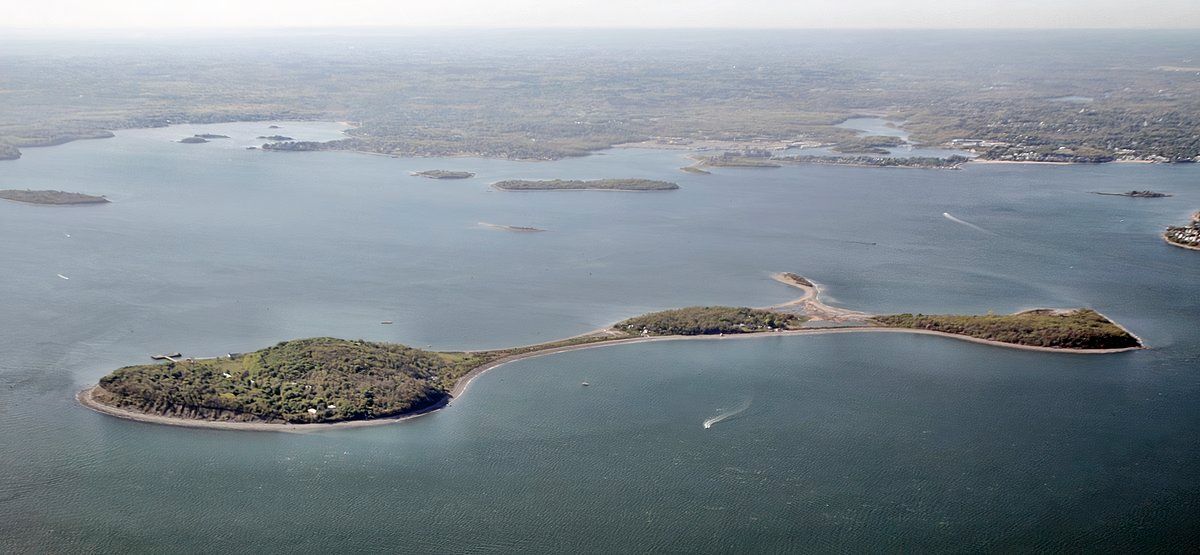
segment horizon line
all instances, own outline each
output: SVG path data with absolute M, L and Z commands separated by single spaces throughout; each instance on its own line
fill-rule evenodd
M 448 25 L 409 25 L 389 24 L 331 25 L 327 26 L 311 25 L 179 26 L 58 26 L 45 27 L 8 26 L 0 24 L 0 30 L 34 32 L 89 31 L 284 31 L 311 30 L 427 30 L 526 31 L 564 30 L 657 31 L 695 30 L 722 31 L 880 31 L 1113 31 L 1117 30 L 1140 31 L 1200 31 L 1200 26 L 1190 27 L 1085 26 L 1075 27 L 1009 26 L 994 27 L 980 26 L 946 27 L 872 26 L 827 26 L 823 27 L 783 26 L 612 26 L 512 26 Z

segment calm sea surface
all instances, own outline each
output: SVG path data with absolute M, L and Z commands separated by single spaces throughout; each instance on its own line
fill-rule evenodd
M 680 152 L 623 150 L 547 164 L 474 159 L 397 159 L 349 153 L 273 153 L 244 150 L 259 134 L 321 140 L 338 137 L 338 125 L 286 123 L 277 131 L 255 123 L 124 131 L 113 139 L 26 150 L 21 161 L 0 162 L 0 188 L 58 189 L 108 195 L 109 206 L 49 207 L 0 202 L 0 552 L 442 551 L 465 552 L 1100 550 L 1194 549 L 1200 527 L 1200 254 L 1164 245 L 1158 233 L 1200 208 L 1200 166 L 1111 165 L 1091 167 L 980 165 L 957 171 L 804 167 L 769 170 L 719 169 L 707 177 L 677 171 L 689 163 Z M 822 283 L 837 304 L 870 311 L 1007 312 L 1033 307 L 1093 307 L 1133 329 L 1154 349 L 1105 357 L 1031 353 L 925 336 L 873 334 L 638 344 L 523 360 L 486 374 L 446 410 L 405 424 L 300 435 L 192 430 L 117 420 L 78 407 L 72 395 L 112 369 L 169 350 L 197 356 L 256 349 L 284 339 L 326 335 L 449 349 L 505 347 L 574 335 L 645 311 L 697 304 L 767 305 L 791 299 L 796 292 L 769 279 L 774 271 L 795 271 Z M 676 180 L 683 189 L 660 193 L 492 191 L 487 184 L 500 179 L 640 177 Z M 408 172 L 434 168 L 474 171 L 479 177 L 460 181 L 420 180 Z M 1090 194 L 1148 188 L 1176 194 L 1156 201 Z M 171 142 L 201 131 L 233 136 L 197 146 Z M 510 233 L 480 223 L 542 227 L 546 233 Z M 745 408 L 708 429 L 703 420 Z

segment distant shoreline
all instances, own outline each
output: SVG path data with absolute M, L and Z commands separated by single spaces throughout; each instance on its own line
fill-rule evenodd
M 735 150 L 749 148 L 766 148 L 772 150 L 785 150 L 798 141 L 780 139 L 776 140 L 716 141 L 694 140 L 692 144 L 676 144 L 657 142 L 667 138 L 653 137 L 643 141 L 617 143 L 576 155 L 566 155 L 555 158 L 524 158 L 493 156 L 480 153 L 462 152 L 431 154 L 396 154 L 349 148 L 326 149 L 330 151 L 346 152 L 394 158 L 472 158 L 534 162 L 550 162 L 577 157 L 601 154 L 605 151 L 617 149 L 637 149 L 671 151 L 689 151 L 698 154 L 723 150 Z M 1048 161 L 992 160 L 971 157 L 968 163 L 983 164 L 1023 164 L 1075 166 L 1079 165 L 1128 164 L 1156 164 L 1164 162 L 1138 159 L 1119 159 L 1106 162 L 1070 162 Z M 313 119 L 253 120 L 236 119 L 227 121 L 195 123 L 189 122 L 173 123 L 167 126 L 221 125 L 243 123 L 293 122 L 298 123 L 331 123 L 346 126 L 342 133 L 362 125 L 351 121 L 315 118 Z M 91 136 L 67 137 L 44 144 L 25 145 L 14 148 L 47 148 L 77 141 L 113 138 L 120 131 L 160 128 L 156 126 L 138 127 L 134 126 L 101 131 Z M 850 167 L 879 168 L 915 168 L 912 166 L 881 166 L 850 164 L 828 164 Z M 19 149 L 18 154 L 1 160 L 19 160 Z M 960 148 L 964 157 L 972 151 Z

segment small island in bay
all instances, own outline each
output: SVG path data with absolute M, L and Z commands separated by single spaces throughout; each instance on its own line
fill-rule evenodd
M 1164 238 L 1169 244 L 1180 247 L 1192 250 L 1200 250 L 1200 212 L 1196 212 L 1192 217 L 1192 221 L 1189 225 L 1168 227 L 1164 234 Z
M 688 173 L 699 175 L 711 175 L 711 172 L 703 169 L 695 165 L 691 165 L 680 168 L 681 171 Z
M 226 135 L 207 133 L 202 134 L 195 134 L 194 137 L 203 139 L 207 140 L 216 139 L 226 139 L 231 138 Z
M 696 158 L 697 163 L 690 167 L 699 169 L 705 167 L 763 168 L 777 168 L 782 167 L 781 163 L 774 161 L 770 153 L 760 154 L 725 152 L 719 155 L 707 156 Z
M 481 351 L 437 352 L 393 344 L 323 337 L 283 342 L 255 352 L 207 358 L 166 358 L 165 362 L 124 367 L 105 376 L 93 387 L 78 394 L 83 405 L 113 416 L 163 424 L 247 430 L 288 430 L 319 429 L 331 425 L 361 425 L 392 422 L 438 409 L 462 394 L 475 376 L 509 362 L 539 355 L 636 342 L 706 338 L 719 339 L 773 335 L 885 332 L 929 334 L 999 346 L 1068 353 L 1114 353 L 1144 348 L 1139 338 L 1091 309 L 1054 310 L 1041 309 L 1000 316 L 929 315 L 917 314 L 875 315 L 827 305 L 819 299 L 819 286 L 794 273 L 774 274 L 775 280 L 805 292 L 801 298 L 771 307 L 700 306 L 661 311 L 630 318 L 588 334 L 531 346 Z
M 1161 198 L 1170 197 L 1173 195 L 1147 190 L 1142 191 L 1138 190 L 1134 190 L 1126 192 L 1095 192 L 1093 194 L 1109 196 L 1121 196 L 1133 198 Z
M 547 231 L 544 229 L 527 226 L 520 226 L 496 224 L 484 222 L 478 222 L 480 226 L 507 231 L 526 233 L 534 233 Z
M 492 186 L 500 190 L 511 191 L 585 190 L 626 191 L 661 191 L 678 189 L 680 185 L 670 182 L 645 179 L 611 179 L 589 180 L 509 180 L 493 183 Z
M 475 177 L 474 173 L 466 171 L 432 170 L 426 170 L 412 173 L 413 176 L 435 179 L 465 179 Z
M 259 136 L 256 138 L 262 140 L 277 141 L 281 142 L 286 141 L 293 141 L 294 138 L 282 135 L 273 135 L 269 136 Z
M 835 152 L 853 154 L 868 154 L 887 155 L 890 149 L 904 145 L 906 141 L 900 137 L 890 136 L 866 136 L 841 142 L 831 149 Z
M 111 202 L 103 196 L 98 196 L 53 190 L 0 190 L 0 199 L 33 204 L 52 205 L 67 205 L 100 204 Z
M 196 136 L 188 137 L 179 140 L 178 142 L 184 144 L 198 144 L 205 143 L 209 142 L 208 139 L 202 137 Z

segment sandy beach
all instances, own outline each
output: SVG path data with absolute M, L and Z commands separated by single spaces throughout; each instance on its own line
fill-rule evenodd
M 94 395 L 101 386 L 97 385 L 78 392 L 76 398 L 83 406 L 101 413 L 123 419 L 149 423 L 195 428 L 249 431 L 297 432 L 313 432 L 323 430 L 362 427 L 396 423 L 426 415 L 446 406 L 450 399 L 421 411 L 403 415 L 369 420 L 355 420 L 327 423 L 294 424 L 263 422 L 244 422 L 190 419 L 164 416 L 124 409 L 103 404 L 95 399 Z
M 1180 248 L 1185 249 L 1191 250 L 1200 251 L 1200 246 L 1194 246 L 1181 244 L 1173 241 L 1168 238 L 1166 234 L 1163 234 L 1164 241 L 1170 245 Z

